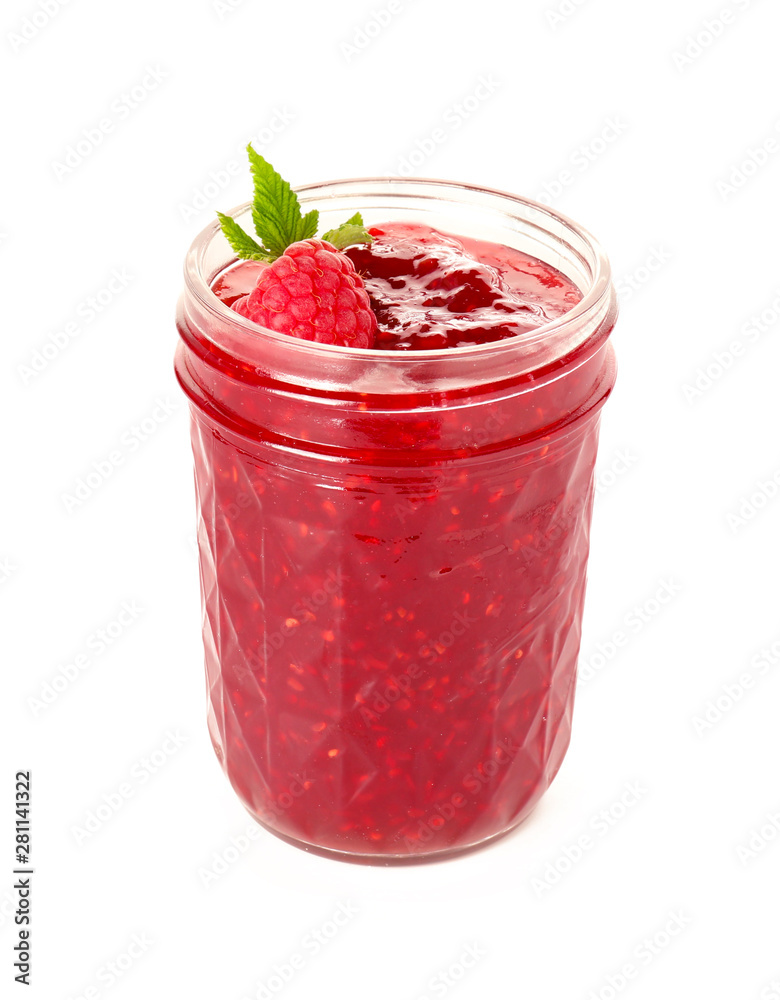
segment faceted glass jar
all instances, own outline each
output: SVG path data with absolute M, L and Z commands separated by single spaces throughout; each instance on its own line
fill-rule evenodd
M 267 829 L 300 847 L 340 859 L 382 864 L 446 857 L 487 842 L 509 831 L 530 812 L 558 771 L 569 743 L 586 574 L 600 409 L 615 382 L 614 356 L 608 340 L 617 312 L 608 263 L 598 244 L 580 226 L 538 204 L 499 192 L 445 182 L 380 178 L 334 182 L 298 190 L 304 211 L 317 207 L 323 232 L 360 210 L 367 225 L 404 220 L 515 247 L 555 267 L 578 285 L 583 299 L 562 317 L 536 330 L 495 343 L 440 351 L 386 352 L 320 345 L 264 330 L 223 305 L 210 287 L 235 258 L 215 223 L 201 233 L 188 253 L 178 319 L 177 376 L 191 404 L 210 735 L 223 768 L 248 811 Z M 249 205 L 232 214 L 251 232 Z

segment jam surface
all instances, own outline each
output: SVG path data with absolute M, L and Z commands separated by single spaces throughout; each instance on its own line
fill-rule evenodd
M 353 246 L 346 251 L 365 283 L 379 327 L 374 349 L 391 351 L 435 350 L 487 343 L 522 334 L 558 318 L 582 298 L 576 286 L 556 269 L 515 249 L 485 241 L 450 235 L 418 224 L 392 223 L 370 228 L 374 240 L 371 244 Z M 244 260 L 219 277 L 212 289 L 229 306 L 251 291 L 265 264 Z
M 387 862 L 461 851 L 507 831 L 528 813 L 555 777 L 569 742 L 587 558 L 599 406 L 611 387 L 604 352 L 570 364 L 564 375 L 522 388 L 431 408 L 411 395 L 403 412 L 372 411 L 372 400 L 328 407 L 332 438 L 350 442 L 340 455 L 318 453 L 312 415 L 318 402 L 253 380 L 183 322 L 177 370 L 192 405 L 210 733 L 219 759 L 244 804 L 268 829 L 302 846 L 343 856 Z M 374 245 L 349 251 L 364 277 L 380 320 L 379 348 L 398 351 L 488 342 L 537 326 L 569 309 L 580 293 L 558 272 L 509 248 L 444 236 L 415 225 L 378 226 Z M 252 288 L 262 264 L 244 262 L 221 274 L 213 289 L 228 305 Z M 431 441 L 448 444 L 449 453 L 427 451 Z M 283 441 L 268 429 L 284 427 Z

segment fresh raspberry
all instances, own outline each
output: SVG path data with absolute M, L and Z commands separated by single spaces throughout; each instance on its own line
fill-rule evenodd
M 232 302 L 231 308 L 246 318 L 250 318 L 247 308 L 248 298 L 249 300 L 249 294 L 244 294 Z
M 290 245 L 281 256 L 263 270 L 248 297 L 238 299 L 233 306 L 236 311 L 268 329 L 311 341 L 333 345 L 372 348 L 377 325 L 362 279 L 357 273 L 351 260 L 325 240 L 307 239 Z

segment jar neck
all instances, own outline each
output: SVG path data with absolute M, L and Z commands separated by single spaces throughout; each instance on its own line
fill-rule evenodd
M 606 257 L 596 241 L 580 226 L 544 206 L 503 193 L 450 182 L 378 178 L 330 182 L 298 189 L 299 198 L 305 209 L 318 208 L 322 228 L 330 228 L 359 209 L 367 225 L 394 220 L 417 221 L 464 235 L 512 246 L 553 265 L 577 285 L 583 299 L 560 318 L 527 333 L 495 343 L 442 351 L 384 352 L 314 344 L 263 329 L 229 309 L 210 290 L 215 277 L 231 263 L 234 256 L 215 222 L 195 240 L 185 263 L 186 288 L 180 311 L 180 328 L 189 350 L 206 352 L 223 375 L 258 384 L 271 383 L 292 392 L 330 397 L 383 399 L 397 397 L 400 407 L 423 396 L 462 395 L 492 391 L 492 387 L 556 377 L 599 352 L 615 321 L 616 301 Z M 245 204 L 231 213 L 244 228 L 251 229 L 251 208 Z

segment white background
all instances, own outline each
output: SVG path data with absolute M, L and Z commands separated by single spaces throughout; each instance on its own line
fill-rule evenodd
M 3 7 L 0 270 L 3 280 L 1 606 L 4 678 L 0 725 L 0 980 L 4 994 L 46 998 L 365 998 L 683 998 L 779 998 L 780 805 L 779 436 L 778 406 L 780 105 L 776 71 L 780 12 L 769 0 L 695 0 L 486 3 L 409 0 L 333 3 L 62 0 L 14 0 Z M 447 134 L 414 173 L 472 182 L 546 199 L 596 233 L 611 258 L 623 305 L 615 339 L 620 379 L 604 411 L 580 685 L 572 746 L 558 778 L 532 818 L 498 845 L 457 861 L 402 869 L 364 868 L 311 857 L 254 828 L 218 766 L 207 737 L 187 411 L 172 374 L 173 316 L 185 250 L 212 215 L 250 197 L 242 149 L 250 138 L 293 184 L 399 171 L 438 126 Z M 13 788 L 16 769 L 33 771 L 33 988 L 13 984 Z M 80 480 L 117 448 L 123 461 L 82 503 L 65 504 Z M 123 787 L 130 794 L 94 833 L 79 835 L 94 811 Z M 101 650 L 96 634 L 116 620 L 124 602 L 140 610 L 118 637 Z M 340 905 L 355 912 L 315 955 L 314 940 Z M 87 300 L 109 285 L 115 270 L 125 276 L 96 315 Z M 459 960 L 469 946 L 479 956 L 466 971 Z M 288 973 L 295 952 L 305 955 L 304 968 Z

